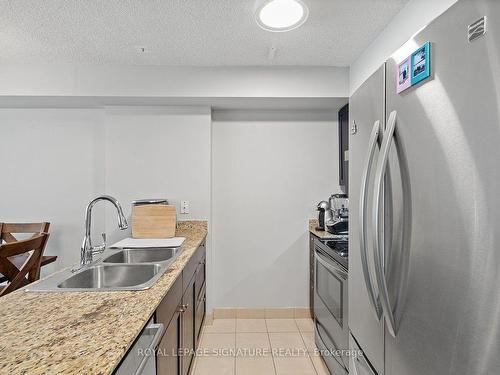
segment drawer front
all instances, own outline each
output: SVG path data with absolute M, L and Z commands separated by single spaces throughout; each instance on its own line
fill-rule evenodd
M 194 296 L 194 278 L 193 278 L 186 291 L 183 297 L 182 329 L 182 346 L 185 351 L 186 349 L 188 354 L 185 354 L 182 358 L 182 371 L 183 375 L 188 375 L 189 373 L 193 357 L 193 351 L 195 348 L 195 308 L 196 300 Z
M 196 273 L 195 288 L 195 294 L 196 298 L 199 298 L 203 288 L 205 284 L 206 276 L 206 259 L 204 255 L 201 260 Z
M 185 267 L 182 273 L 183 285 L 183 293 L 185 293 L 187 288 L 191 282 L 198 266 L 198 264 L 193 257 Z
M 180 375 L 181 363 L 181 357 L 177 355 L 178 351 L 181 346 L 181 313 L 176 312 L 165 332 L 162 340 L 159 346 L 159 354 L 157 357 L 157 375 Z
M 195 329 L 196 347 L 198 347 L 201 330 L 205 316 L 206 312 L 206 290 L 205 285 L 201 291 L 200 297 L 197 303 L 195 317 Z
M 182 273 L 183 283 L 183 294 L 191 281 L 197 270 L 200 262 L 200 259 L 205 256 L 205 252 L 204 241 L 193 255 L 188 263 L 184 268 Z
M 165 325 L 168 326 L 172 318 L 177 311 L 181 302 L 182 298 L 182 278 L 180 274 L 158 307 L 156 311 L 156 321 Z

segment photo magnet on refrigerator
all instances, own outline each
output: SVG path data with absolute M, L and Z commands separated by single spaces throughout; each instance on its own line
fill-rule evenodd
M 430 57 L 430 42 L 426 42 L 425 44 L 418 49 L 412 54 L 410 58 L 411 62 L 411 85 L 414 85 L 429 77 L 430 75 L 430 66 L 431 62 Z
M 398 65 L 396 81 L 397 83 L 397 93 L 400 93 L 410 87 L 411 87 L 410 66 L 410 57 L 408 57 Z

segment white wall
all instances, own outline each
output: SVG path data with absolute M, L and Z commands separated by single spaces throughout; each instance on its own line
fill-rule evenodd
M 391 54 L 421 29 L 442 13 L 458 0 L 411 0 L 400 12 L 386 27 L 350 67 L 350 95 L 352 95 L 356 90 L 382 63 L 388 59 Z
M 84 209 L 89 200 L 96 195 L 104 191 L 104 171 L 102 163 L 104 152 L 104 133 L 102 113 L 96 110 L 68 109 L 2 109 L 0 113 L 0 159 L 2 163 L 2 170 L 0 180 L 0 221 L 12 222 L 51 221 L 50 236 L 45 253 L 59 256 L 57 263 L 43 268 L 44 273 L 54 271 L 64 265 L 75 263 L 79 261 L 80 246 L 84 232 Z M 97 209 L 96 232 L 102 231 L 103 225 Z
M 317 201 L 337 191 L 337 130 L 334 111 L 299 112 L 239 111 L 219 112 L 213 124 L 209 107 L 117 107 L 101 109 L 0 109 L 2 180 L 0 187 L 0 221 L 48 221 L 52 223 L 51 234 L 46 253 L 60 256 L 55 265 L 44 268 L 44 274 L 78 262 L 80 246 L 84 229 L 84 210 L 87 203 L 98 194 L 108 193 L 119 199 L 128 217 L 131 210 L 130 201 L 150 197 L 166 197 L 178 206 L 179 200 L 190 200 L 191 214 L 179 215 L 179 219 L 211 219 L 210 230 L 214 242 L 208 242 L 209 307 L 263 307 L 306 306 L 308 293 L 308 246 L 307 219 L 316 215 L 314 208 Z M 108 204 L 94 207 L 94 239 L 100 242 L 100 232 L 107 231 L 109 243 L 128 234 L 117 230 L 115 212 Z
M 106 193 L 117 197 L 129 217 L 131 200 L 152 197 L 166 197 L 178 206 L 179 200 L 190 200 L 191 214 L 179 215 L 179 219 L 210 219 L 213 211 L 219 216 L 220 204 L 212 211 L 212 172 L 232 159 L 217 152 L 219 162 L 212 163 L 212 142 L 210 102 L 225 103 L 240 99 L 260 99 L 246 108 L 273 108 L 278 99 L 287 112 L 253 111 L 252 130 L 258 123 L 272 136 L 261 143 L 264 148 L 283 138 L 275 155 L 284 168 L 273 184 L 259 190 L 251 184 L 248 190 L 236 190 L 237 194 L 255 202 L 254 191 L 259 193 L 266 208 L 262 217 L 273 215 L 269 224 L 241 229 L 231 216 L 211 220 L 208 245 L 208 307 L 245 306 L 236 299 L 228 297 L 227 283 L 243 283 L 233 278 L 234 271 L 226 241 L 214 254 L 210 236 L 216 234 L 225 242 L 226 235 L 237 243 L 248 238 L 248 231 L 273 240 L 270 255 L 254 262 L 263 270 L 268 266 L 282 284 L 291 276 L 294 280 L 287 292 L 278 287 L 268 290 L 264 298 L 251 298 L 246 301 L 248 306 L 306 306 L 308 289 L 307 218 L 317 215 L 314 209 L 316 202 L 334 192 L 337 178 L 336 127 L 331 118 L 348 93 L 348 69 L 315 67 L 168 68 L 164 67 L 55 66 L 3 66 L 0 70 L 0 106 L 6 106 L 13 97 L 20 108 L 4 110 L 0 123 L 2 140 L 1 157 L 7 164 L 6 175 L 19 174 L 7 184 L 0 184 L 0 220 L 48 220 L 53 223 L 47 253 L 61 256 L 55 266 L 44 268 L 46 273 L 78 262 L 83 231 L 85 206 L 96 195 Z M 107 231 L 109 244 L 131 233 L 118 231 L 114 209 L 106 203 L 94 207 L 94 240 L 100 242 L 100 232 Z M 117 104 L 125 97 L 142 105 L 141 98 L 183 98 L 182 103 L 203 103 L 203 107 L 103 107 L 97 97 L 106 98 Z M 40 176 L 40 186 L 49 193 L 39 194 L 38 185 L 25 184 L 26 173 L 18 173 L 20 162 L 32 163 L 45 158 L 51 161 L 46 175 Z M 41 144 L 52 145 L 39 153 L 32 150 L 16 160 L 16 151 L 25 137 L 42 132 Z M 292 201 L 293 205 L 282 208 L 278 221 L 268 206 L 270 197 Z M 241 138 L 250 135 L 245 116 L 236 120 L 233 136 Z M 331 176 L 326 176 L 319 150 L 331 149 Z M 224 209 L 238 208 L 239 198 L 229 191 L 230 205 Z M 288 239 L 275 241 L 282 227 L 287 229 Z M 296 108 L 285 101 L 291 99 L 307 102 Z M 93 107 L 88 109 L 60 109 L 61 105 Z M 225 172 L 229 183 L 216 186 L 232 189 L 230 172 Z M 38 110 L 21 108 L 46 105 L 55 108 Z M 242 270 L 250 278 L 255 277 L 257 269 Z M 248 293 L 259 291 L 247 282 Z M 335 99 L 332 105 L 324 106 L 324 99 Z M 303 112 L 304 108 L 317 109 L 314 113 Z M 41 124 L 35 133 L 32 124 Z M 250 155 L 238 154 L 241 161 Z M 233 119 L 234 111 L 225 113 Z M 211 225 L 218 222 L 219 231 Z M 264 161 L 257 156 L 255 163 Z M 240 249 L 248 249 L 250 242 Z
M 129 217 L 131 212 L 130 202 L 137 199 L 150 198 L 166 198 L 177 207 L 179 221 L 193 219 L 208 220 L 210 213 L 210 139 L 211 114 L 210 108 L 184 107 L 157 108 L 151 107 L 127 108 L 107 108 L 106 113 L 106 131 L 105 184 L 107 193 L 115 195 L 123 204 L 124 213 Z M 124 233 L 118 230 L 115 209 L 106 209 L 106 227 L 111 241 L 123 238 L 124 234 L 130 234 L 130 230 Z M 190 201 L 190 214 L 180 214 L 180 200 Z
M 295 97 L 306 98 L 324 98 L 347 97 L 349 92 L 349 72 L 347 67 L 193 67 L 78 65 L 1 65 L 0 70 L 0 96 L 33 96 L 142 97 L 236 98 L 240 97 L 291 98 Z
M 306 307 L 308 303 L 309 267 L 307 219 L 316 215 L 315 204 L 338 190 L 337 124 L 334 116 L 328 121 L 317 121 L 317 115 L 302 114 L 298 120 L 290 119 L 290 114 L 266 116 L 261 113 L 256 115 L 231 113 L 216 116 L 212 126 L 212 223 L 212 289 L 213 307 L 244 307 L 253 308 L 276 307 Z
M 166 197 L 178 206 L 179 200 L 189 200 L 191 205 L 190 215 L 178 215 L 179 220 L 208 219 L 210 214 L 210 136 L 211 114 L 209 108 L 186 107 L 182 108 L 35 109 L 0 109 L 0 125 L 2 172 L 0 187 L 0 221 L 51 221 L 50 238 L 45 253 L 59 256 L 55 264 L 42 268 L 45 274 L 79 262 L 79 251 L 84 232 L 84 214 L 87 203 L 97 195 L 105 193 L 115 196 L 121 203 L 128 217 L 131 210 L 130 202 L 135 199 L 154 197 Z M 121 232 L 117 229 L 116 212 L 109 204 L 103 203 L 95 206 L 93 214 L 93 237 L 96 243 L 101 241 L 100 233 L 107 231 L 109 243 L 122 238 L 131 231 Z

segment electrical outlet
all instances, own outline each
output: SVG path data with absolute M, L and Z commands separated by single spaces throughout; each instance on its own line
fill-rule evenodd
M 183 214 L 189 214 L 189 201 L 183 200 L 180 205 L 180 213 Z

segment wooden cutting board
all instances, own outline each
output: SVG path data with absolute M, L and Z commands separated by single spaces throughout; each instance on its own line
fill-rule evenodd
M 175 236 L 176 222 L 176 208 L 172 205 L 162 205 L 157 204 L 153 205 L 144 205 L 134 206 L 132 209 L 132 238 L 170 238 Z

